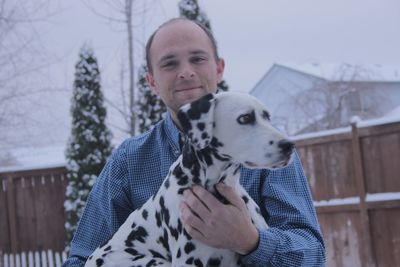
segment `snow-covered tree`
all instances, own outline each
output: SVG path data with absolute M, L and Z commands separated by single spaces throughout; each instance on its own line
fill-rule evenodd
M 105 164 L 107 159 L 111 152 L 111 133 L 107 128 L 105 124 L 106 110 L 104 106 L 100 83 L 100 74 L 96 58 L 92 49 L 86 45 L 81 48 L 79 56 L 79 60 L 75 67 L 75 77 L 71 107 L 72 122 L 71 133 L 66 152 L 68 185 L 66 192 L 66 200 L 64 204 L 67 220 L 65 225 L 67 236 L 68 245 L 71 241 L 81 215 L 89 193 L 96 179 Z
M 212 32 L 211 24 L 210 21 L 207 16 L 206 13 L 201 10 L 197 0 L 181 0 L 178 4 L 180 16 L 191 20 L 196 21 L 204 26 Z M 223 79 L 217 86 L 218 90 L 225 91 L 227 91 L 229 88 L 228 84 Z
M 148 130 L 156 123 L 163 118 L 163 114 L 166 112 L 166 108 L 164 104 L 158 95 L 154 94 L 149 87 L 145 77 L 146 76 L 147 68 L 144 63 L 140 68 L 138 74 L 138 86 L 137 84 L 138 92 L 138 97 L 137 108 L 136 112 L 139 126 L 139 132 L 142 133 Z

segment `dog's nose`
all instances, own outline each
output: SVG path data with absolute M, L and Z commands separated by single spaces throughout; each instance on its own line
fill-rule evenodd
M 295 145 L 294 143 L 289 140 L 285 139 L 278 141 L 278 146 L 282 151 L 284 153 L 290 154 L 292 151 Z

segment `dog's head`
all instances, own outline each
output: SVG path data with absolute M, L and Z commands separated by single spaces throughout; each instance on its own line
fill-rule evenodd
M 270 116 L 265 106 L 254 97 L 248 94 L 228 92 L 230 93 L 209 94 L 191 103 L 182 106 L 178 112 L 178 119 L 183 131 L 188 137 L 193 145 L 199 150 L 209 147 L 213 149 L 221 156 L 229 159 L 233 162 L 242 164 L 246 167 L 251 168 L 276 168 L 286 166 L 290 159 L 294 144 L 288 140 L 285 136 L 274 128 L 270 123 Z

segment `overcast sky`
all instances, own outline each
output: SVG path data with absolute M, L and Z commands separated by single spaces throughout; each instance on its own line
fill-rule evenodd
M 377 63 L 385 65 L 400 65 L 400 0 L 329 0 L 325 1 L 315 0 L 260 0 L 242 1 L 220 0 L 199 0 L 201 7 L 208 16 L 219 45 L 220 55 L 226 59 L 225 78 L 233 90 L 249 91 L 270 67 L 274 63 L 288 62 L 293 63 L 343 63 L 364 64 Z M 70 0 L 62 2 L 62 11 L 52 18 L 53 23 L 44 32 L 43 37 L 46 47 L 56 55 L 63 58 L 64 82 L 68 83 L 73 72 L 73 66 L 76 61 L 79 48 L 84 42 L 89 42 L 94 47 L 104 74 L 103 81 L 111 84 L 120 63 L 121 51 L 125 50 L 126 38 L 123 26 L 116 23 L 110 23 L 105 19 L 97 16 L 78 0 Z M 144 28 L 136 28 L 136 35 L 138 39 L 137 50 L 141 50 L 141 45 L 159 24 L 168 19 L 178 15 L 177 1 L 169 0 L 146 0 L 148 11 L 144 16 L 138 16 L 136 24 L 146 21 Z M 103 15 L 110 15 L 110 9 L 106 10 L 99 2 L 93 0 L 87 3 Z
M 219 46 L 220 54 L 226 60 L 225 78 L 231 89 L 248 92 L 268 70 L 275 63 L 332 63 L 369 64 L 374 63 L 400 66 L 400 0 L 275 0 L 257 0 L 243 1 L 221 0 L 199 0 L 201 9 L 208 15 Z M 123 57 L 126 50 L 126 35 L 123 24 L 113 23 L 95 14 L 87 6 L 104 15 L 119 17 L 112 9 L 101 4 L 103 0 L 86 0 L 86 6 L 82 0 L 58 1 L 60 5 L 56 14 L 36 28 L 41 40 L 42 45 L 54 63 L 47 70 L 49 85 L 72 90 L 74 67 L 77 61 L 80 47 L 85 43 L 89 43 L 93 47 L 101 68 L 102 82 L 104 93 L 109 96 L 118 90 L 115 86 Z M 144 16 L 136 16 L 135 23 L 140 26 L 135 28 L 137 60 L 137 64 L 141 63 L 143 46 L 148 37 L 159 24 L 170 18 L 178 15 L 177 0 L 135 0 L 141 6 L 145 5 L 148 10 Z M 70 99 L 65 93 L 51 99 L 52 105 L 56 106 L 49 115 L 58 129 L 48 128 L 46 132 L 54 133 L 55 138 L 48 138 L 54 142 L 65 142 L 68 132 Z

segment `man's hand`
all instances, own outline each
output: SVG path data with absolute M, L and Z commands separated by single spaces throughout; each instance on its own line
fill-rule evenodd
M 217 186 L 217 191 L 231 203 L 226 205 L 217 200 L 210 192 L 199 186 L 195 186 L 190 190 L 185 190 L 180 207 L 181 213 L 181 219 L 188 234 L 195 239 L 212 247 L 229 249 L 243 255 L 250 253 L 258 245 L 259 237 L 258 231 L 251 221 L 251 219 L 244 202 L 236 193 L 233 188 L 220 182 Z

